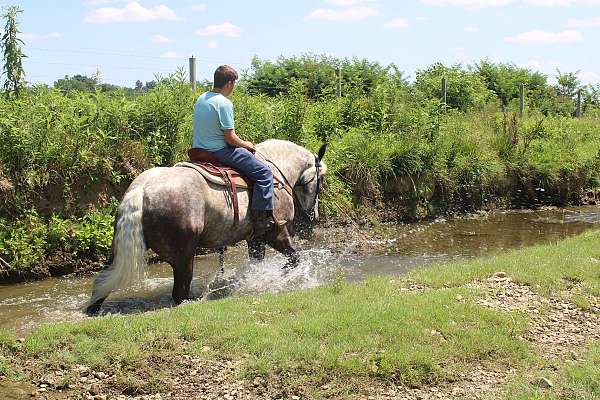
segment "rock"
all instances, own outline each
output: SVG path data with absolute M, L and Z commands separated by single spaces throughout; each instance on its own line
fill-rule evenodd
M 290 397 L 292 398 L 290 399 L 295 400 L 299 400 L 302 398 L 299 396 L 294 395 Z
M 553 387 L 554 386 L 552 382 L 546 378 L 542 377 L 540 377 L 533 381 L 532 384 L 544 389 L 549 389 Z
M 506 272 L 500 271 L 493 273 L 493 278 L 497 278 L 502 279 L 507 277 L 507 276 Z
M 94 375 L 96 378 L 101 380 L 104 379 L 105 379 L 109 376 L 106 373 L 102 372 L 95 372 Z
M 99 394 L 100 390 L 99 386 L 95 384 L 93 384 L 90 389 L 89 391 L 92 395 L 96 395 Z

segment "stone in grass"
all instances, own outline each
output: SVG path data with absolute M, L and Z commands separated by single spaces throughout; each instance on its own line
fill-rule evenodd
M 502 279 L 506 278 L 507 277 L 507 273 L 502 271 L 498 271 L 493 274 L 493 278 Z
M 543 377 L 540 377 L 536 379 L 531 383 L 534 385 L 544 389 L 549 389 L 553 387 L 554 386 L 552 382 L 548 379 Z

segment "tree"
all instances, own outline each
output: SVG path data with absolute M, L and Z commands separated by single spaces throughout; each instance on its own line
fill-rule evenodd
M 25 56 L 22 51 L 21 46 L 24 42 L 17 36 L 19 35 L 17 16 L 23 12 L 18 6 L 12 6 L 7 8 L 2 17 L 6 21 L 4 34 L 1 36 L 0 45 L 3 51 L 3 57 L 4 63 L 2 72 L 0 76 L 6 76 L 6 80 L 4 84 L 7 98 L 13 93 L 17 97 L 25 87 L 26 83 L 25 78 L 25 73 L 22 64 L 22 60 Z
M 67 92 L 75 91 L 84 92 L 94 92 L 99 82 L 97 78 L 91 78 L 80 74 L 70 77 L 67 75 L 62 79 L 60 79 L 54 83 L 54 87 L 62 91 Z
M 563 96 L 567 97 L 572 98 L 576 95 L 581 86 L 581 83 L 578 77 L 579 71 L 566 73 L 562 73 L 558 68 L 556 77 L 557 81 L 556 87 L 556 91 L 559 96 Z
M 474 69 L 478 75 L 482 77 L 489 89 L 494 92 L 501 102 L 504 107 L 507 107 L 512 100 L 520 98 L 520 84 L 524 84 L 527 91 L 527 97 L 536 100 L 544 96 L 547 88 L 547 78 L 543 73 L 531 71 L 529 69 L 519 67 L 511 63 L 494 63 L 488 60 L 483 60 L 478 64 L 476 64 Z
M 385 67 L 378 63 L 356 58 L 350 59 L 340 59 L 324 55 L 317 55 L 308 53 L 297 57 L 286 57 L 280 56 L 276 61 L 263 61 L 256 57 L 252 60 L 251 69 L 243 80 L 249 92 L 256 93 L 264 93 L 271 96 L 287 92 L 294 81 L 301 81 L 305 83 L 308 95 L 314 98 L 329 93 L 334 93 L 337 81 L 337 68 L 341 71 L 343 85 L 351 85 L 364 93 L 370 93 L 381 83 L 388 83 L 402 86 L 406 86 L 406 81 L 394 64 Z
M 447 105 L 451 108 L 455 108 L 465 112 L 474 109 L 482 109 L 494 95 L 492 91 L 488 89 L 484 80 L 481 76 L 476 73 L 466 70 L 460 64 L 447 67 L 440 63 L 436 63 L 424 70 L 417 70 L 415 81 L 413 87 L 417 95 L 422 96 L 428 99 L 440 99 L 441 95 L 441 86 L 442 78 L 446 77 L 447 83 Z

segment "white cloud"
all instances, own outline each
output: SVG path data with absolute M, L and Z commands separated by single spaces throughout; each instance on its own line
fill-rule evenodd
M 420 0 L 426 4 L 440 6 L 459 6 L 471 11 L 479 10 L 484 8 L 493 7 L 500 7 L 512 4 L 516 0 Z
M 20 34 L 20 38 L 27 42 L 28 41 L 32 41 L 30 42 L 58 39 L 63 37 L 63 34 L 58 32 L 51 32 L 46 34 L 24 33 Z
M 83 2 L 83 5 L 90 6 L 95 6 L 107 4 L 122 3 L 126 3 L 132 0 L 88 0 Z
M 431 5 L 444 6 L 458 6 L 466 9 L 472 11 L 478 10 L 491 7 L 500 7 L 510 5 L 514 3 L 521 2 L 531 5 L 538 6 L 554 7 L 559 6 L 568 6 L 580 4 L 581 5 L 600 5 L 600 0 L 421 0 L 422 3 Z
M 468 33 L 476 33 L 480 31 L 480 30 L 479 26 L 471 25 L 473 26 L 466 26 L 464 27 L 464 31 Z
M 169 38 L 163 35 L 159 34 L 152 36 L 152 42 L 162 44 L 172 43 L 174 41 Z
M 182 59 L 186 57 L 179 55 L 176 52 L 170 51 L 163 53 L 159 56 L 162 58 L 171 59 Z
M 567 28 L 584 28 L 599 27 L 600 25 L 600 16 L 596 16 L 598 17 L 594 17 L 587 19 L 569 19 L 566 25 Z
M 600 0 L 525 0 L 526 3 L 538 6 L 548 6 L 552 7 L 561 6 L 568 6 L 580 4 L 581 5 L 600 5 Z
M 219 47 L 219 45 L 217 41 L 211 41 L 207 43 L 207 47 L 211 49 L 214 49 Z
M 549 32 L 541 30 L 531 30 L 533 31 L 524 32 L 511 37 L 506 37 L 505 41 L 510 43 L 531 44 L 563 44 L 579 42 L 583 40 L 583 36 L 579 31 L 571 30 L 567 30 L 560 32 Z
M 190 8 L 192 11 L 199 12 L 203 12 L 207 10 L 208 6 L 207 4 L 193 4 L 195 5 L 191 5 Z
M 216 25 L 210 25 L 200 29 L 196 31 L 196 34 L 202 36 L 215 36 L 236 37 L 240 36 L 241 32 L 241 28 L 228 22 Z
M 403 18 L 396 18 L 384 24 L 384 27 L 388 29 L 404 29 L 409 27 L 409 25 L 408 21 Z
M 147 8 L 135 1 L 128 3 L 124 8 L 99 8 L 86 15 L 85 21 L 89 23 L 96 23 L 100 24 L 104 23 L 125 22 L 143 22 L 165 20 L 179 20 L 179 18 L 173 10 L 164 5 L 159 5 Z
M 340 6 L 354 6 L 359 4 L 370 3 L 376 1 L 374 0 L 327 0 L 328 3 L 333 5 Z
M 364 20 L 379 15 L 379 11 L 377 8 L 370 6 L 359 6 L 342 9 L 316 9 L 306 16 L 306 19 L 315 20 L 340 21 L 355 21 Z

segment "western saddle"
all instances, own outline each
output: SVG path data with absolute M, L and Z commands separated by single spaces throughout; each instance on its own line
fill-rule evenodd
M 254 183 L 234 169 L 220 164 L 216 157 L 211 153 L 205 150 L 196 148 L 192 148 L 188 150 L 189 162 L 182 162 L 175 165 L 177 167 L 188 167 L 196 170 L 211 182 L 225 186 L 230 195 L 234 213 L 234 225 L 239 224 L 239 205 L 237 193 L 238 188 L 252 190 L 253 184 Z M 274 189 L 283 189 L 292 197 L 292 189 L 274 174 Z M 267 160 L 267 166 L 271 162 Z

